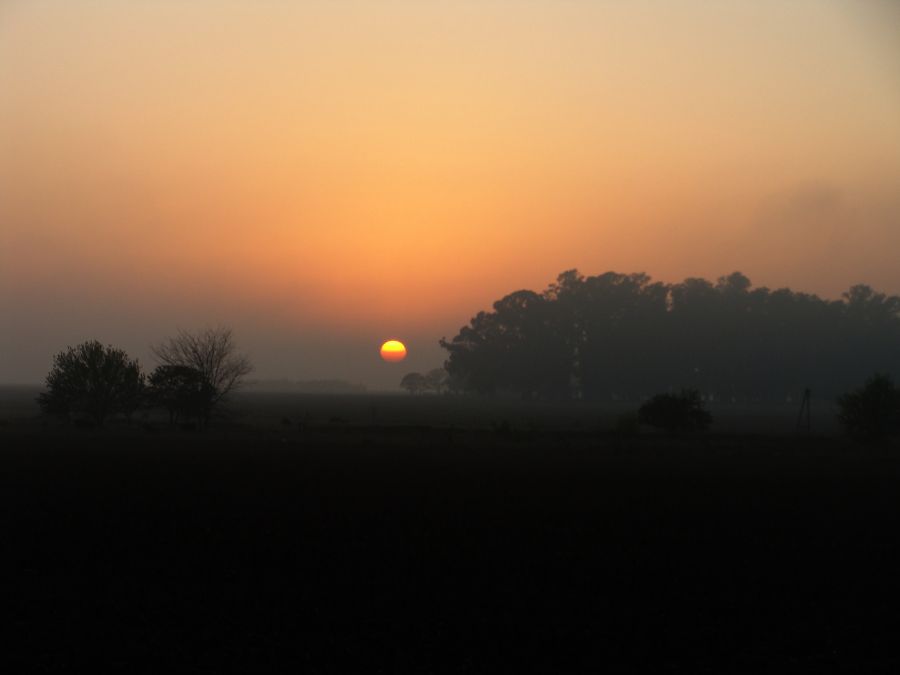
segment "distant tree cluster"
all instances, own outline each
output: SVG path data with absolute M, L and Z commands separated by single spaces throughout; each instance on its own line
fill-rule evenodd
M 693 277 L 677 284 L 654 283 L 648 275 L 610 273 L 586 277 L 573 270 L 564 273 L 542 293 L 525 290 L 512 293 L 494 303 L 492 312 L 481 312 L 453 338 L 440 340 L 449 355 L 445 365 L 451 379 L 464 391 L 486 393 L 509 392 L 526 398 L 643 400 L 656 393 L 686 388 L 701 391 L 717 400 L 783 400 L 808 386 L 821 397 L 834 397 L 856 385 L 868 372 L 900 372 L 900 297 L 883 295 L 864 285 L 854 286 L 838 301 L 785 289 L 753 288 L 749 278 L 737 272 L 713 282 Z
M 137 361 L 129 358 L 124 351 L 92 341 L 71 347 L 57 355 L 46 379 L 46 390 L 39 395 L 38 402 L 44 413 L 87 422 L 100 427 L 109 418 L 120 414 L 128 418 L 139 408 L 160 408 L 168 413 L 170 423 L 190 423 L 202 427 L 207 425 L 213 412 L 253 369 L 249 360 L 237 351 L 230 329 L 218 328 L 195 333 L 183 332 L 152 349 L 161 363 L 149 376 L 145 375 Z
M 400 386 L 411 394 L 420 394 L 429 392 L 439 394 L 443 393 L 447 389 L 448 383 L 448 374 L 446 370 L 442 368 L 438 368 L 432 370 L 425 374 L 414 372 L 406 374 L 400 382 Z

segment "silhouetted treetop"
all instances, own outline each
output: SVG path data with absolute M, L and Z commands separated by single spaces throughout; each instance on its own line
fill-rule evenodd
M 645 398 L 654 393 L 684 388 L 697 389 L 718 400 L 779 399 L 795 396 L 809 385 L 819 395 L 837 395 L 865 374 L 875 371 L 900 373 L 900 297 L 883 294 L 862 285 L 854 286 L 837 301 L 785 289 L 755 288 L 746 276 L 737 271 L 713 282 L 693 277 L 672 285 L 654 281 L 647 275 L 609 272 L 587 277 L 568 269 L 542 293 L 521 289 L 496 301 L 491 312 L 479 312 L 455 337 L 439 342 L 449 354 L 445 366 L 455 387 L 474 392 L 510 392 L 526 397 L 555 398 Z

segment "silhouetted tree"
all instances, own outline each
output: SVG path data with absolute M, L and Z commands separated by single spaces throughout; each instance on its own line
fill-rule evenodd
M 426 378 L 421 373 L 413 372 L 405 375 L 400 382 L 400 386 L 405 389 L 411 394 L 419 394 L 426 390 Z
M 438 368 L 430 370 L 424 377 L 426 389 L 441 395 L 447 384 L 448 376 L 447 371 L 443 368 Z
M 200 373 L 202 380 L 201 390 L 208 396 L 205 414 L 200 421 L 202 426 L 208 423 L 211 414 L 242 381 L 252 370 L 252 366 L 247 356 L 239 352 L 230 329 L 221 327 L 206 329 L 197 333 L 183 332 L 152 348 L 161 366 L 179 367 L 195 370 Z
M 840 421 L 848 432 L 875 440 L 900 429 L 900 391 L 889 376 L 877 374 L 866 382 L 863 387 L 838 397 Z
M 643 424 L 671 432 L 682 431 L 705 431 L 709 426 L 712 420 L 710 413 L 704 407 L 700 394 L 695 390 L 684 390 L 678 394 L 660 394 L 655 396 L 641 406 L 638 412 L 638 420 Z
M 515 392 L 526 398 L 569 398 L 572 363 L 564 333 L 559 330 L 566 328 L 566 322 L 554 316 L 558 306 L 546 297 L 529 291 L 517 291 L 494 303 L 494 313 L 481 312 L 450 341 L 442 338 L 441 345 L 451 353 L 446 368 L 449 374 L 464 382 L 465 389 L 483 393 L 502 391 Z
M 130 359 L 123 350 L 103 346 L 99 341 L 88 341 L 59 353 L 54 358 L 54 363 L 46 379 L 46 391 L 39 395 L 38 402 L 43 412 L 68 416 L 84 416 L 97 426 L 101 426 L 109 416 L 117 414 L 131 415 L 141 404 L 144 390 L 144 376 L 137 361 Z
M 582 277 L 573 270 L 562 274 L 544 295 L 562 307 L 553 315 L 566 324 L 555 331 L 566 337 L 556 349 L 572 362 L 567 384 L 575 382 L 575 393 L 581 397 L 593 399 L 609 396 L 626 398 L 651 391 L 659 385 L 652 378 L 663 369 L 658 349 L 659 340 L 664 339 L 669 328 L 666 303 L 667 287 L 660 283 L 652 283 L 646 274 L 623 275 L 611 272 L 594 277 Z
M 187 366 L 173 365 L 160 365 L 148 377 L 148 391 L 151 404 L 163 408 L 168 412 L 170 424 L 186 421 L 193 419 L 202 425 L 209 418 L 213 403 L 214 392 L 210 384 L 199 370 Z

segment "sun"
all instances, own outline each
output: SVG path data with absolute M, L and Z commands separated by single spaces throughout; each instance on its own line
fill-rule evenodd
M 380 352 L 381 357 L 384 361 L 391 362 L 398 362 L 404 360 L 407 355 L 407 350 L 404 344 L 397 340 L 388 340 L 381 345 Z

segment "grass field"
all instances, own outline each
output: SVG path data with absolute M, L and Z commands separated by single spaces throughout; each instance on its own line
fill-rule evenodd
M 3 401 L 0 435 L 0 522 L 3 539 L 4 672 L 74 672 L 84 667 L 133 673 L 186 672 L 526 672 L 893 673 L 900 669 L 894 626 L 900 605 L 900 447 L 858 446 L 837 435 L 714 433 L 704 437 L 616 436 L 588 409 L 499 407 L 460 401 L 442 412 L 440 400 L 381 397 L 242 400 L 239 420 L 204 433 L 147 429 L 139 424 L 76 432 L 29 421 L 28 404 L 10 393 Z M 507 418 L 509 429 L 491 424 Z

